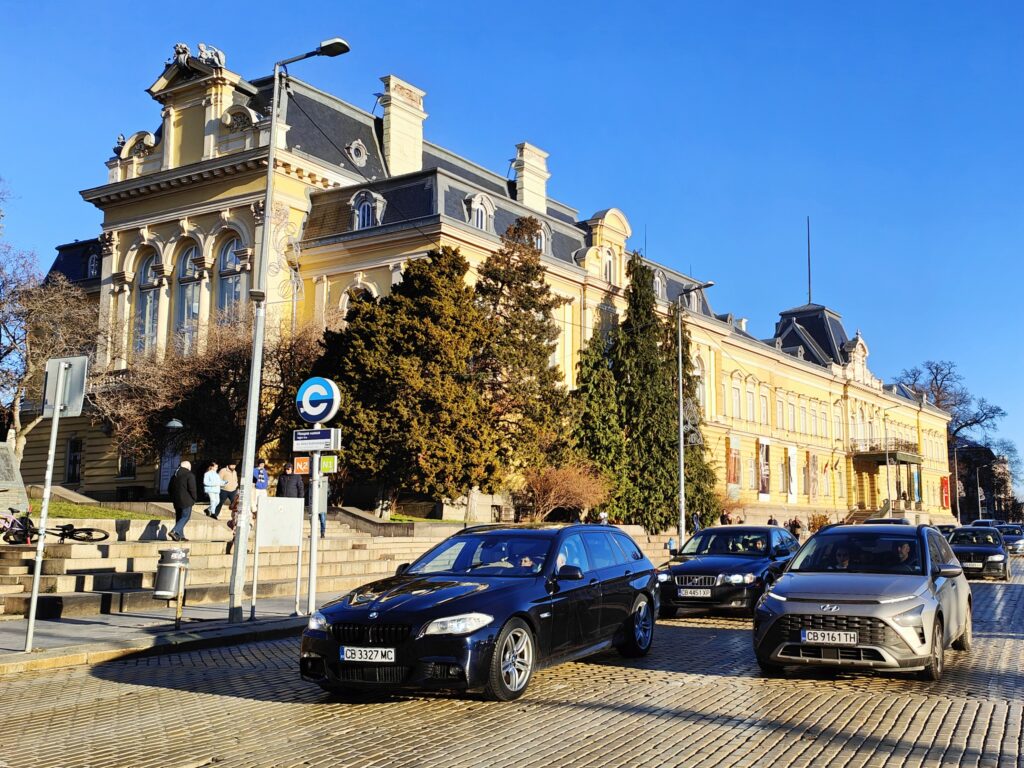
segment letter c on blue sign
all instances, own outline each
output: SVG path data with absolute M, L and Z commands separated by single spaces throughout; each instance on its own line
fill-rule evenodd
M 320 423 L 327 422 L 335 416 L 340 404 L 340 392 L 336 384 L 331 380 L 320 377 L 315 377 L 305 381 L 299 388 L 296 395 L 296 404 L 299 415 L 304 421 L 311 423 Z

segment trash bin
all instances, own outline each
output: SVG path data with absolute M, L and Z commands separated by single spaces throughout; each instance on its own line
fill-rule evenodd
M 167 600 L 176 599 L 183 580 L 183 571 L 189 566 L 188 549 L 174 548 L 170 549 L 160 550 L 160 559 L 158 563 L 153 595 L 154 599 Z

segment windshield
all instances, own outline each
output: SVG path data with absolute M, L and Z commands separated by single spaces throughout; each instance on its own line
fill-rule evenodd
M 999 529 L 1001 533 L 1005 536 L 1024 536 L 1024 532 L 1022 532 L 1022 528 L 1018 526 L 1000 526 Z
M 698 533 L 688 540 L 681 551 L 682 555 L 732 555 L 766 557 L 768 552 L 768 540 L 767 533 L 758 531 L 747 531 L 724 528 L 720 529 L 711 528 Z
M 960 530 L 954 531 L 949 540 L 951 545 L 998 546 L 1000 542 L 998 540 L 999 534 L 993 529 L 979 528 L 975 530 Z
M 453 537 L 443 542 L 422 556 L 407 569 L 406 574 L 469 574 L 488 576 L 531 576 L 540 573 L 547 558 L 552 540 L 547 537 L 484 534 Z
M 920 544 L 916 535 L 897 534 L 859 533 L 837 531 L 833 533 L 820 534 L 810 539 L 800 551 L 794 560 L 790 570 L 801 572 L 823 572 L 834 571 L 889 574 L 923 574 Z

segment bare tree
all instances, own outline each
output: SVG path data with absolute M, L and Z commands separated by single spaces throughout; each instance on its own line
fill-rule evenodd
M 97 382 L 93 402 L 97 421 L 108 426 L 118 442 L 143 455 L 155 456 L 165 446 L 180 448 L 194 442 L 205 455 L 225 460 L 240 455 L 244 435 L 251 347 L 250 320 L 227 321 L 222 318 L 205 327 L 200 344 L 185 344 L 180 336 L 161 362 L 145 359 L 135 360 L 127 369 L 107 371 Z M 299 327 L 293 335 L 271 337 L 265 344 L 262 389 L 257 436 L 257 450 L 280 439 L 296 420 L 294 404 L 295 391 L 309 373 L 309 363 L 319 355 L 322 330 L 311 324 Z M 169 431 L 165 426 L 172 418 L 181 421 L 182 429 Z
M 525 483 L 525 494 L 530 504 L 530 512 L 529 517 L 533 520 L 544 520 L 554 511 L 560 509 L 574 510 L 584 513 L 591 508 L 604 502 L 608 495 L 608 483 L 594 467 L 584 463 L 573 463 L 557 467 L 550 466 L 526 471 L 524 475 Z
M 990 431 L 1006 414 L 1004 409 L 982 398 L 976 398 L 967 388 L 955 362 L 927 360 L 921 366 L 903 370 L 897 378 L 897 382 L 907 387 L 919 395 L 927 394 L 931 402 L 950 413 L 952 417 L 948 427 L 949 436 L 954 439 L 962 434 Z
M 57 272 L 44 278 L 37 270 L 31 254 L 17 250 L 7 243 L 0 242 L 0 427 L 6 433 L 13 430 L 15 459 L 20 465 L 29 433 L 40 423 L 43 380 L 47 359 L 90 354 L 95 350 L 98 336 L 98 308 L 83 291 Z

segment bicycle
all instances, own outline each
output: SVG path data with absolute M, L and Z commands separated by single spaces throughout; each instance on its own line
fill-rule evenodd
M 78 528 L 72 524 L 65 524 L 42 530 L 34 526 L 28 514 L 14 508 L 9 508 L 9 512 L 0 512 L 0 532 L 5 543 L 18 545 L 36 543 L 41 533 L 59 537 L 58 543 L 64 543 L 67 538 L 77 542 L 100 542 L 109 538 L 109 533 L 100 529 L 88 528 Z

